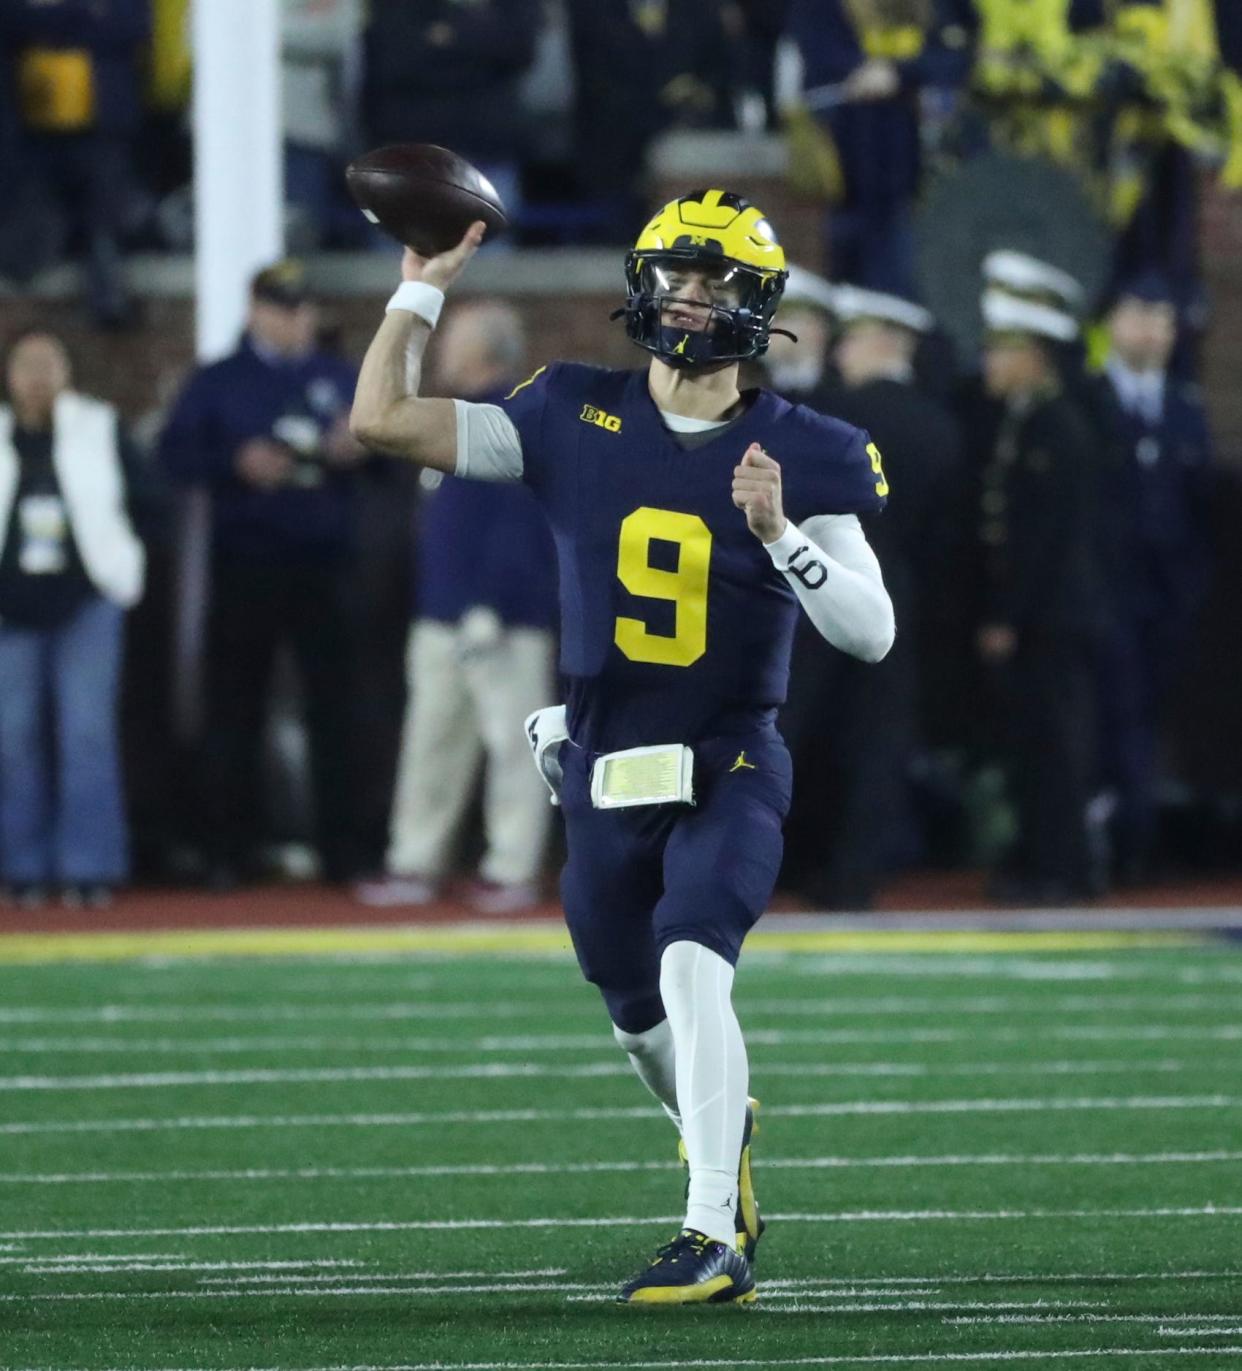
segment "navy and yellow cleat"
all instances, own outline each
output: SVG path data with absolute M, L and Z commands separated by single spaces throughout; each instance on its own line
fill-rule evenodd
M 694 1229 L 683 1228 L 673 1240 L 660 1249 L 648 1267 L 622 1287 L 617 1297 L 618 1303 L 655 1305 L 711 1303 L 750 1303 L 756 1300 L 755 1282 L 749 1261 L 743 1253 Z
M 759 1212 L 754 1189 L 751 1161 L 751 1143 L 753 1135 L 759 1132 L 757 1120 L 759 1102 L 751 1097 L 748 1102 L 739 1167 L 739 1179 L 738 1204 L 735 1223 L 738 1247 L 750 1262 L 754 1261 L 757 1245 L 767 1226 Z
M 748 1261 L 754 1262 L 758 1242 L 768 1226 L 759 1213 L 755 1194 L 751 1162 L 751 1138 L 760 1131 L 757 1119 L 760 1106 L 756 1099 L 748 1097 L 738 1176 L 738 1202 L 735 1217 L 738 1250 L 744 1253 Z M 681 1161 L 687 1168 L 686 1188 L 688 1194 L 688 1158 L 684 1141 L 679 1139 L 678 1149 Z

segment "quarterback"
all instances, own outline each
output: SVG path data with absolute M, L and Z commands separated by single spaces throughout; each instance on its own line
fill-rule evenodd
M 714 189 L 693 192 L 661 208 L 626 259 L 625 331 L 652 358 L 644 370 L 624 371 L 553 361 L 495 405 L 417 396 L 421 361 L 445 295 L 483 239 L 480 222 L 450 251 L 425 259 L 406 249 L 401 283 L 365 358 L 353 408 L 353 433 L 374 449 L 460 476 L 527 482 L 546 513 L 558 552 L 564 703 L 531 718 L 532 739 L 564 810 L 568 855 L 560 886 L 567 923 L 583 974 L 601 990 L 617 1041 L 678 1128 L 688 1173 L 685 1225 L 619 1293 L 625 1303 L 749 1302 L 755 1298 L 753 1255 L 762 1230 L 749 1162 L 753 1121 L 745 1046 L 730 996 L 743 938 L 764 910 L 779 871 L 791 760 L 773 721 L 786 689 L 792 635 L 800 611 L 836 647 L 868 662 L 883 658 L 895 635 L 891 603 L 857 515 L 882 508 L 888 491 L 879 454 L 864 432 L 761 390 L 739 390 L 739 363 L 762 355 L 787 276 L 783 252 L 762 212 L 740 196 Z

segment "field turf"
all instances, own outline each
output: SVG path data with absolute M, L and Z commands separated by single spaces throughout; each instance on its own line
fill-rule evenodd
M 6 1368 L 170 1368 L 925 1367 L 1242 1368 L 1242 943 L 1137 938 L 1108 947 L 1017 937 L 931 951 L 895 936 L 889 950 L 748 952 L 736 991 L 763 1113 L 755 1148 L 758 1197 L 772 1224 L 758 1254 L 759 1303 L 747 1309 L 633 1310 L 611 1304 L 612 1293 L 677 1227 L 683 1189 L 673 1133 L 612 1043 L 598 1000 L 565 953 L 397 953 L 160 957 L 0 965 L 0 1365 Z

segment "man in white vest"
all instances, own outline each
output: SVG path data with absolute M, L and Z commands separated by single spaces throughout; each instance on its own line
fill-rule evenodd
M 14 901 L 33 908 L 56 886 L 67 903 L 96 907 L 109 903 L 112 890 L 127 878 L 129 860 L 117 731 L 124 612 L 142 596 L 145 554 L 128 518 L 116 412 L 110 405 L 72 391 L 70 361 L 62 340 L 46 330 L 21 335 L 9 350 L 5 372 L 10 403 L 0 407 L 0 873 Z

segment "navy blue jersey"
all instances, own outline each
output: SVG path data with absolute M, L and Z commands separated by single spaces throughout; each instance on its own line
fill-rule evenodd
M 556 544 L 560 575 L 561 669 L 566 681 L 570 735 L 579 746 L 598 752 L 648 744 L 695 741 L 759 727 L 785 697 L 791 642 L 799 607 L 795 596 L 732 501 L 733 469 L 753 441 L 781 464 L 785 513 L 797 523 L 815 515 L 876 511 L 887 493 L 878 455 L 864 432 L 761 390 L 746 393 L 747 412 L 718 437 L 687 451 L 665 427 L 648 390 L 647 374 L 554 362 L 501 402 L 521 437 L 525 478 L 548 516 Z

